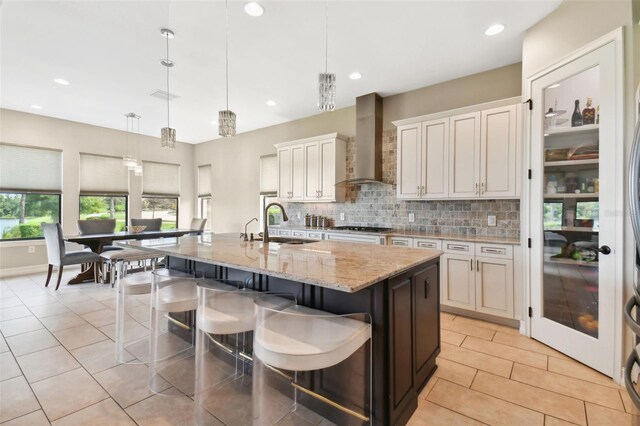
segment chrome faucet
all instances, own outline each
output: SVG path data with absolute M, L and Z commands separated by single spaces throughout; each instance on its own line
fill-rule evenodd
M 263 242 L 265 243 L 269 243 L 268 220 L 268 211 L 271 206 L 276 206 L 280 207 L 282 213 L 282 217 L 283 221 L 288 221 L 288 217 L 283 206 L 280 203 L 274 202 L 268 204 L 265 208 L 264 213 L 264 221 Z
M 248 236 L 247 229 L 248 225 L 252 223 L 254 221 L 258 222 L 258 219 L 254 217 L 250 221 L 245 224 L 244 229 L 244 233 L 239 236 L 242 238 L 244 238 L 244 241 L 248 241 Z

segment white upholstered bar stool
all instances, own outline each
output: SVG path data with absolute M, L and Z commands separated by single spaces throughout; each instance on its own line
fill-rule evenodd
M 253 425 L 275 425 L 296 410 L 303 394 L 306 401 L 326 406 L 328 410 L 339 410 L 340 414 L 358 422 L 371 424 L 372 395 L 371 390 L 371 320 L 369 314 L 337 315 L 298 305 L 293 300 L 283 305 L 281 296 L 274 302 L 272 296 L 266 295 L 256 298 L 256 321 L 253 344 Z M 317 371 L 338 366 L 352 356 L 357 357 L 344 369 L 337 367 L 337 371 L 349 371 L 348 375 L 344 374 L 337 380 L 354 389 L 353 399 L 336 401 L 332 395 L 323 394 L 320 383 L 327 379 L 326 370 L 319 375 L 313 375 Z M 287 406 L 283 416 L 281 406 Z
M 107 271 L 109 272 L 109 282 L 113 288 L 116 282 L 116 277 L 118 270 L 115 265 L 120 262 L 125 266 L 130 262 L 150 260 L 153 265 L 157 257 L 157 254 L 142 250 L 132 249 L 127 248 L 127 249 L 108 251 L 100 253 L 103 262 L 108 265 Z M 145 264 L 145 270 L 146 268 L 146 262 Z
M 149 388 L 155 393 L 161 394 L 168 390 L 171 395 L 177 390 L 186 395 L 192 395 L 195 381 L 195 329 L 193 325 L 193 313 L 197 308 L 197 297 L 196 282 L 203 274 L 190 271 L 183 271 L 172 269 L 156 269 L 152 273 L 149 340 Z M 169 314 L 178 314 L 179 319 L 173 317 Z

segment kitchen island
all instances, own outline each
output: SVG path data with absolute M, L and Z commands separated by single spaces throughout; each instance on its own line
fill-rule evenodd
M 256 291 L 271 291 L 295 294 L 299 304 L 337 314 L 365 312 L 372 316 L 372 368 L 373 414 L 372 425 L 405 424 L 417 407 L 418 394 L 436 368 L 435 360 L 440 350 L 439 303 L 439 261 L 441 251 L 365 245 L 355 243 L 320 241 L 303 244 L 284 244 L 243 241 L 234 234 L 205 234 L 198 236 L 127 242 L 127 246 L 155 252 L 168 257 L 167 264 L 169 268 L 188 268 L 206 272 L 208 276 L 223 279 L 242 280 Z M 356 386 L 350 376 L 364 374 L 367 356 L 361 357 L 301 378 L 307 386 L 344 406 L 363 408 L 368 391 Z M 358 424 L 354 418 L 337 409 L 310 399 L 303 403 L 338 424 Z

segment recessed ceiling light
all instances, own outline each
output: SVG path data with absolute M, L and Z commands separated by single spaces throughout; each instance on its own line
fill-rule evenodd
M 60 78 L 55 78 L 53 81 L 58 84 L 66 86 L 70 84 L 67 80 Z
M 491 36 L 496 35 L 500 33 L 505 29 L 504 25 L 500 24 L 495 24 L 488 27 L 485 31 L 485 35 Z
M 263 6 L 256 2 L 249 2 L 245 4 L 244 9 L 247 14 L 254 17 L 258 17 L 263 15 L 264 14 L 264 10 Z
M 273 100 L 268 100 L 267 102 L 266 100 L 266 105 L 270 107 L 273 107 L 277 105 L 275 101 Z
M 353 80 L 357 80 L 361 78 L 362 76 L 362 74 L 358 72 L 352 72 L 349 76 L 349 78 Z
M 43 107 L 39 105 L 33 104 L 29 106 L 33 109 L 35 109 L 39 110 L 43 109 Z
M 547 88 L 550 89 L 551 89 L 559 87 L 561 85 L 558 83 L 551 85 Z

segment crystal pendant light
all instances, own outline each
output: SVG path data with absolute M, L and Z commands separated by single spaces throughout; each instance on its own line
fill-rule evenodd
M 223 137 L 232 137 L 236 135 L 236 114 L 229 110 L 228 96 L 229 88 L 228 80 L 229 82 L 228 49 L 228 0 L 225 0 L 225 21 L 226 25 L 225 32 L 225 54 L 226 70 L 225 68 L 226 76 L 226 110 L 219 111 L 218 125 L 219 127 L 219 135 Z
M 318 109 L 321 111 L 333 111 L 335 108 L 336 80 L 336 75 L 333 73 L 328 73 L 328 0 L 327 1 L 325 7 L 325 72 L 319 74 L 318 85 Z
M 141 117 L 139 115 L 135 115 L 136 121 L 137 119 L 136 140 L 136 151 L 138 158 L 140 155 L 140 149 L 139 145 L 140 143 L 139 138 L 140 134 L 139 125 L 139 121 Z M 141 177 L 143 173 L 142 161 L 138 160 L 137 162 L 136 160 L 134 167 L 133 166 L 134 175 L 138 177 Z
M 131 120 L 131 128 L 130 125 L 130 119 L 136 114 L 132 113 L 125 114 L 126 122 L 126 148 L 127 154 L 123 155 L 122 164 L 130 170 L 132 170 L 132 167 L 137 163 L 135 158 L 130 154 L 129 155 L 130 149 L 130 137 L 133 130 L 133 123 Z
M 161 64 L 166 67 L 167 83 L 167 88 L 166 92 L 167 98 L 167 127 L 161 129 L 161 147 L 171 148 L 175 148 L 176 138 L 176 130 L 170 127 L 170 106 L 169 104 L 170 100 L 169 77 L 169 69 L 175 65 L 169 58 L 169 39 L 174 38 L 174 32 L 168 29 L 161 29 L 162 36 L 166 38 L 167 46 L 167 55 L 165 60 L 161 60 Z

